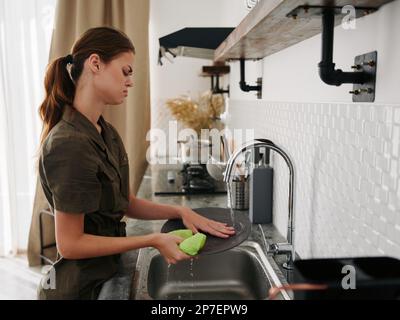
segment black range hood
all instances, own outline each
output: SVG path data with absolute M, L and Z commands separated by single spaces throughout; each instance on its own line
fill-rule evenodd
M 171 61 L 166 54 L 167 53 L 171 54 L 174 58 L 177 56 L 182 56 L 191 57 L 214 60 L 214 51 L 227 37 L 235 28 L 185 28 L 160 38 L 159 39 L 159 45 L 160 45 L 158 62 L 162 66 L 162 58 L 164 57 Z

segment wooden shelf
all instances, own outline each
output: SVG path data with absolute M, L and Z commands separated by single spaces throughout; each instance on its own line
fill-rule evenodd
M 321 33 L 321 19 L 315 17 L 306 19 L 300 18 L 295 19 L 287 17 L 287 14 L 299 6 L 305 5 L 314 6 L 320 6 L 325 4 L 327 0 L 311 0 L 307 1 L 295 0 L 265 0 L 259 2 L 249 13 L 239 25 L 220 45 L 215 51 L 214 61 L 224 61 L 243 58 L 250 59 L 260 59 L 282 50 L 295 44 Z M 361 7 L 377 8 L 394 0 L 338 0 L 330 2 L 332 6 L 344 6 L 350 4 L 354 6 Z M 336 25 L 340 24 L 342 18 L 337 16 Z
M 202 73 L 199 75 L 204 77 L 217 76 L 224 75 L 230 73 L 230 66 L 228 65 L 220 65 L 216 66 L 203 66 L 202 69 Z

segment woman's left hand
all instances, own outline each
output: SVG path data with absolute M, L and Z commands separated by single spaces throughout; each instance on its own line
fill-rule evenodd
M 195 233 L 199 232 L 199 230 L 203 231 L 215 236 L 222 238 L 227 238 L 230 236 L 235 234 L 234 228 L 229 226 L 225 223 L 218 222 L 204 217 L 198 214 L 189 208 L 185 207 L 178 207 L 179 214 L 185 226 L 190 229 Z

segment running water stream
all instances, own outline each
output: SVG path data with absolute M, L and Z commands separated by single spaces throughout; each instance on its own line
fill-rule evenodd
M 232 187 L 230 183 L 228 182 L 226 183 L 227 187 L 227 196 L 228 206 L 230 209 L 231 226 L 234 228 L 235 228 L 235 218 L 234 211 L 232 203 Z
M 167 268 L 166 281 L 166 285 L 168 285 L 170 272 L 171 264 L 168 264 Z M 168 293 L 165 294 L 165 299 L 168 299 Z
M 191 286 L 190 295 L 188 298 L 192 300 L 193 299 L 194 285 L 194 273 L 193 269 L 194 261 L 196 259 L 192 258 L 190 260 L 189 269 L 189 273 L 191 280 Z M 172 264 L 168 264 L 167 268 L 166 281 L 166 286 L 168 286 L 169 282 L 170 275 L 171 269 Z M 180 293 L 177 298 L 180 300 L 182 299 L 182 295 Z M 165 299 L 168 300 L 168 293 L 165 294 Z
M 190 295 L 190 299 L 193 300 L 194 283 L 194 275 L 193 270 L 194 258 L 191 258 L 190 261 L 190 266 L 189 270 L 191 279 L 191 286 Z

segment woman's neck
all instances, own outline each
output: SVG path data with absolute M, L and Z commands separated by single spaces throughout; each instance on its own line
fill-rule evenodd
M 101 127 L 98 123 L 98 121 L 103 112 L 105 108 L 105 104 L 98 99 L 88 87 L 84 88 L 79 88 L 79 85 L 74 96 L 73 107 L 85 116 L 96 128 L 101 133 Z

